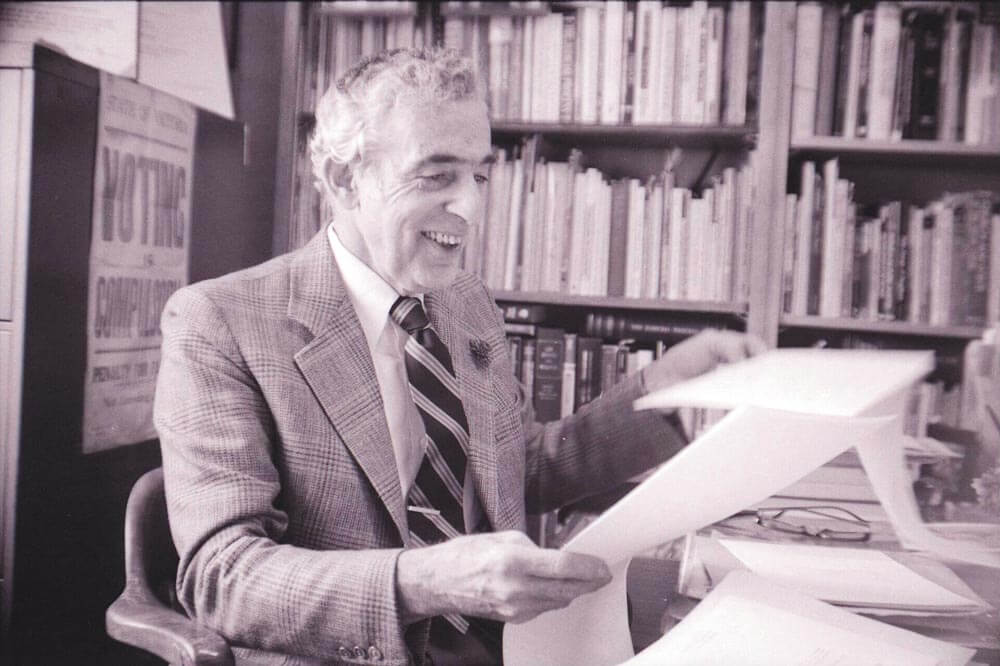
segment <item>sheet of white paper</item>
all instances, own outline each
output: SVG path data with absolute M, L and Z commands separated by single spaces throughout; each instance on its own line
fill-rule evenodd
M 137 2 L 84 1 L 80 2 L 0 2 L 0 67 L 29 67 L 33 65 L 33 49 L 35 42 L 99 69 L 122 76 L 134 77 L 136 72 L 137 38 Z
M 753 406 L 820 415 L 852 416 L 868 413 L 887 399 L 896 396 L 934 368 L 933 353 L 921 351 L 889 351 L 820 349 L 776 349 L 739 363 L 723 365 L 706 374 L 650 394 L 635 402 L 636 409 L 655 408 L 697 407 L 730 409 L 739 406 Z
M 504 633 L 504 662 L 510 666 L 550 664 L 599 666 L 619 663 L 633 655 L 624 613 L 625 569 L 630 556 L 723 519 L 785 487 L 838 454 L 853 443 L 883 440 L 899 429 L 897 417 L 853 418 L 808 415 L 754 407 L 741 407 L 732 411 L 701 437 L 689 445 L 565 546 L 567 550 L 599 556 L 610 564 L 616 579 L 603 589 L 574 601 L 568 608 L 543 614 L 526 624 L 508 625 Z
M 967 607 L 975 603 L 927 579 L 880 551 L 855 548 L 835 548 L 797 544 L 786 544 L 728 539 L 718 541 L 754 573 L 774 583 L 787 586 L 809 596 L 826 601 L 856 605 L 893 605 L 906 606 Z
M 946 558 L 1000 568 L 1000 550 L 983 548 L 981 543 L 941 537 L 930 530 L 921 518 L 904 461 L 903 438 L 895 437 L 883 442 L 858 442 L 856 447 L 863 466 L 873 488 L 892 524 L 902 545 L 907 548 L 929 551 Z
M 181 98 L 203 108 L 230 119 L 234 117 L 233 104 L 219 2 L 155 2 L 140 2 L 139 27 L 138 81 Z
M 974 650 L 935 640 L 842 610 L 763 580 L 746 571 L 734 571 L 676 627 L 623 666 L 667 666 L 673 664 L 718 664 L 832 666 L 887 666 L 891 664 L 907 664 L 911 666 L 959 666 L 968 662 Z
M 644 397 L 635 403 L 636 408 L 712 407 L 729 408 L 741 405 L 751 405 L 813 414 L 866 415 L 902 414 L 906 389 L 934 368 L 933 352 L 818 349 L 781 349 L 770 351 L 743 362 L 721 366 L 711 372 Z M 904 439 L 901 429 L 879 441 L 852 441 L 872 486 L 904 547 L 932 552 L 944 557 L 1000 568 L 1000 553 L 986 551 L 974 543 L 945 539 L 931 532 L 922 521 L 905 464 Z

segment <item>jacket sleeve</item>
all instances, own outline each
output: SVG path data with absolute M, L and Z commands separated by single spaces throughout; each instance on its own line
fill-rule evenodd
M 359 646 L 366 651 L 373 646 L 383 655 L 382 664 L 406 664 L 408 658 L 403 626 L 399 623 L 395 592 L 395 565 L 400 549 L 316 551 L 281 543 L 289 521 L 280 507 L 281 479 L 273 458 L 277 453 L 275 429 L 267 404 L 219 308 L 207 296 L 189 287 L 176 292 L 167 304 L 162 318 L 163 346 L 153 416 L 161 441 L 170 527 L 180 558 L 177 576 L 178 599 L 189 614 L 226 637 L 233 644 L 289 654 L 334 659 Z
M 676 413 L 665 414 L 655 410 L 635 411 L 631 404 L 645 393 L 640 374 L 636 374 L 620 383 L 569 417 L 545 424 L 535 423 L 530 398 L 511 376 L 506 381 L 517 396 L 525 442 L 525 509 L 530 515 L 552 510 L 587 496 L 605 491 L 668 459 L 688 443 Z M 494 306 L 493 310 L 502 340 L 503 313 Z M 494 302 L 489 290 L 484 286 L 488 303 Z

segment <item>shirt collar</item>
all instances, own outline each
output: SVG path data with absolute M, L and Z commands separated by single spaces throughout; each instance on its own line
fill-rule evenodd
M 374 355 L 378 342 L 385 328 L 390 308 L 399 297 L 398 293 L 379 275 L 344 246 L 337 235 L 331 222 L 327 230 L 328 239 L 345 284 L 346 289 L 353 304 L 372 354 Z M 419 295 L 421 302 L 424 296 Z

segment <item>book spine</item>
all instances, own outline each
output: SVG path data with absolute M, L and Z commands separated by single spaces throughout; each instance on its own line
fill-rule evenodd
M 618 0 L 610 0 L 604 4 L 603 54 L 601 88 L 600 122 L 604 124 L 617 125 L 620 121 L 621 110 L 620 99 L 621 87 L 623 83 L 621 76 L 622 66 L 622 50 L 624 34 L 625 12 L 625 2 Z
M 676 187 L 672 189 L 670 234 L 669 291 L 668 298 L 672 300 L 679 300 L 685 298 L 686 280 L 686 253 L 688 226 L 688 218 L 691 196 L 690 189 Z
M 597 7 L 585 7 L 578 10 L 579 12 L 582 40 L 580 44 L 580 100 L 581 110 L 578 117 L 580 123 L 591 124 L 598 122 L 599 116 L 598 93 L 600 80 L 599 76 L 602 36 L 600 32 L 600 17 L 603 10 Z
M 621 88 L 619 92 L 620 104 L 619 118 L 618 122 L 624 124 L 634 124 L 636 52 L 636 0 L 630 0 L 626 6 L 623 34 L 621 74 Z
M 600 385 L 601 389 L 601 393 L 605 393 L 614 386 L 617 381 L 617 366 L 618 346 L 611 344 L 602 344 L 601 349 L 601 358 L 600 371 L 601 381 Z
M 900 43 L 901 13 L 899 5 L 888 2 L 876 4 L 872 36 L 868 115 L 868 138 L 876 140 L 888 140 L 892 129 L 894 90 Z
M 639 179 L 628 179 L 627 186 L 628 205 L 626 220 L 626 237 L 624 295 L 630 298 L 637 298 L 641 296 L 644 247 L 645 242 L 643 225 L 645 204 L 644 189 Z
M 792 314 L 792 300 L 794 279 L 795 249 L 796 242 L 795 233 L 796 211 L 798 196 L 793 193 L 786 194 L 783 221 L 783 245 L 782 282 L 781 313 Z
M 579 336 L 577 342 L 577 353 L 576 370 L 577 380 L 574 405 L 575 410 L 597 397 L 601 389 L 601 340 L 595 337 Z
M 706 72 L 705 81 L 705 111 L 702 122 L 708 125 L 718 125 L 721 121 L 721 99 L 722 93 L 721 86 L 723 75 L 722 69 L 723 61 L 723 48 L 725 24 L 725 12 L 722 7 L 714 6 L 708 8 L 706 19 L 707 38 L 705 68 Z
M 963 53 L 963 45 L 967 44 L 967 36 L 968 26 L 957 7 L 951 6 L 949 11 L 943 48 L 941 74 L 939 89 L 938 110 L 939 121 L 937 139 L 945 141 L 956 141 L 960 139 L 959 122 L 963 75 L 962 69 Z
M 489 33 L 488 38 L 490 51 L 489 60 L 489 98 L 492 117 L 497 120 L 507 120 L 509 111 L 509 95 L 511 79 L 510 66 L 511 42 L 513 38 L 512 18 L 503 16 L 491 16 L 489 20 Z
M 660 6 L 645 2 L 638 2 L 636 8 L 634 104 L 632 120 L 635 125 L 649 124 L 651 115 L 654 83 L 652 76 L 654 61 L 653 50 L 659 39 L 659 26 Z
M 817 2 L 801 2 L 796 7 L 795 52 L 792 101 L 792 137 L 808 137 L 814 135 L 814 127 L 819 79 L 820 53 L 822 34 L 822 6 Z
M 662 251 L 663 186 L 661 179 L 657 179 L 647 185 L 645 189 L 646 198 L 644 208 L 645 213 L 643 224 L 644 231 L 642 280 L 641 297 L 646 298 L 656 298 L 659 293 L 660 269 L 660 255 Z
M 894 103 L 893 122 L 891 137 L 894 140 L 900 140 L 904 134 L 910 131 L 910 110 L 912 106 L 913 85 L 915 78 L 914 66 L 915 50 L 915 40 L 912 22 L 908 18 L 908 14 L 904 13 L 900 37 L 899 65 L 896 74 L 896 87 Z
M 851 19 L 850 44 L 846 83 L 842 133 L 843 137 L 854 138 L 857 134 L 859 98 L 862 54 L 862 47 L 864 39 L 864 32 L 865 16 L 864 12 L 857 12 Z
M 764 46 L 764 6 L 757 2 L 751 2 L 750 8 L 751 12 L 751 20 L 750 41 L 751 45 L 747 77 L 746 114 L 745 125 L 754 126 L 758 120 L 761 95 L 761 74 L 762 54 Z
M 874 29 L 874 10 L 866 10 L 862 12 L 863 20 L 863 28 L 859 61 L 857 118 L 856 137 L 867 137 L 871 99 L 871 64 L 872 40 Z
M 677 102 L 677 90 L 678 80 L 676 76 L 677 65 L 682 46 L 681 42 L 683 38 L 682 33 L 678 30 L 679 12 L 678 7 L 664 6 L 661 10 L 661 31 L 662 57 L 659 86 L 660 98 L 654 122 L 669 124 L 676 121 L 675 109 Z
M 899 321 L 908 321 L 908 311 L 909 293 L 912 288 L 909 282 L 909 264 L 912 260 L 911 249 L 911 241 L 909 237 L 910 226 L 907 220 L 903 220 L 903 207 L 901 202 L 895 202 L 894 209 L 895 222 L 898 235 L 895 254 L 894 279 L 894 318 Z
M 562 402 L 562 384 L 565 342 L 563 329 L 540 327 L 536 336 L 534 386 L 534 403 L 537 420 L 543 423 L 558 420 L 561 414 Z
M 519 335 L 512 335 L 508 334 L 507 339 L 508 351 L 515 377 L 520 381 L 523 381 L 523 355 L 524 339 Z
M 534 394 L 536 363 L 536 358 L 537 342 L 533 337 L 524 340 L 522 347 L 521 374 L 521 381 L 524 387 L 525 393 L 534 404 Z
M 991 71 L 996 65 L 992 61 L 997 35 L 997 26 L 980 23 L 975 23 L 972 27 L 968 74 L 967 100 L 964 127 L 964 141 L 968 144 L 977 144 L 982 143 L 987 132 L 987 125 L 996 124 L 996 118 L 991 118 L 987 110 L 989 97 L 995 97 L 998 92 L 991 88 Z
M 845 113 L 847 104 L 848 74 L 850 70 L 852 39 L 852 15 L 848 6 L 843 6 L 839 20 L 839 29 L 836 72 L 836 83 L 834 99 L 834 107 L 831 133 L 836 136 L 844 136 Z
M 801 167 L 800 191 L 797 211 L 796 232 L 795 273 L 793 283 L 792 314 L 801 316 L 808 313 L 810 259 L 812 240 L 813 214 L 816 182 L 815 163 L 806 160 Z
M 911 102 L 909 131 L 904 129 L 903 138 L 926 139 L 937 139 L 939 120 L 938 112 L 945 24 L 944 16 L 940 13 L 914 9 L 912 21 L 914 40 L 914 77 L 912 85 L 913 89 Z
M 826 190 L 834 186 L 833 182 L 828 184 L 821 175 L 817 174 L 815 178 L 815 187 L 811 217 L 810 247 L 809 258 L 807 314 L 819 314 L 821 285 L 823 267 L 824 211 L 826 203 Z
M 989 246 L 990 250 L 989 267 L 989 281 L 987 291 L 986 320 L 989 323 L 1000 321 L 1000 202 L 994 201 L 990 210 L 989 233 Z
M 818 71 L 818 84 L 814 128 L 814 134 L 818 136 L 831 136 L 833 128 L 833 123 L 835 88 L 837 76 L 838 39 L 840 31 L 840 9 L 834 5 L 824 4 L 822 8 L 821 37 Z
M 524 18 L 523 27 L 521 69 L 520 98 L 521 106 L 519 116 L 522 121 L 535 121 L 532 113 L 535 103 L 533 99 L 534 90 L 533 85 L 535 74 L 533 69 L 535 48 L 535 28 L 538 17 L 529 16 Z
M 574 105 L 575 75 L 577 55 L 576 49 L 577 41 L 577 16 L 573 13 L 562 14 L 563 27 L 562 32 L 563 37 L 560 82 L 559 114 L 558 119 L 560 123 L 572 123 L 574 119 Z
M 526 17 L 514 17 L 512 21 L 512 29 L 510 55 L 508 70 L 509 74 L 510 89 L 508 93 L 506 119 L 511 120 L 526 120 L 522 115 L 522 92 L 525 27 Z
M 661 240 L 659 278 L 657 296 L 664 299 L 669 298 L 670 290 L 670 281 L 672 242 L 672 195 L 675 180 L 673 172 L 668 171 L 663 174 L 662 195 L 662 211 L 660 236 Z
M 548 310 L 546 305 L 540 304 L 507 304 L 502 307 L 502 313 L 505 321 L 509 322 L 530 323 L 543 323 L 548 317 Z
M 923 209 L 911 204 L 908 209 L 907 222 L 908 255 L 907 272 L 907 285 L 906 320 L 911 323 L 919 323 L 922 306 L 923 293 L 920 287 L 923 283 L 923 272 L 928 268 L 923 264 L 924 248 Z
M 844 223 L 844 238 L 842 242 L 844 259 L 842 288 L 841 317 L 851 317 L 853 312 L 852 306 L 854 270 L 853 262 L 857 231 L 857 206 L 853 200 L 853 184 L 849 181 L 840 180 L 837 184 L 846 183 L 846 211 Z
M 577 355 L 577 334 L 567 332 L 564 336 L 563 363 L 562 367 L 561 388 L 560 418 L 564 418 L 573 414 L 575 403 L 576 377 L 577 373 L 576 363 Z
M 822 228 L 823 232 L 819 302 L 818 315 L 826 317 L 837 317 L 840 312 L 840 293 L 841 271 L 839 241 L 841 237 L 840 217 L 844 212 L 837 199 L 837 186 L 839 175 L 839 163 L 837 158 L 832 158 L 824 163 L 823 171 L 824 195 Z
M 750 4 L 748 0 L 735 0 L 729 4 L 726 27 L 725 65 L 724 69 L 725 83 L 723 101 L 724 124 L 734 126 L 743 125 L 746 121 L 746 102 L 750 53 Z
M 625 296 L 627 262 L 629 201 L 629 182 L 623 179 L 615 181 L 611 184 L 611 197 L 610 241 L 608 253 L 608 266 L 607 295 L 618 297 Z

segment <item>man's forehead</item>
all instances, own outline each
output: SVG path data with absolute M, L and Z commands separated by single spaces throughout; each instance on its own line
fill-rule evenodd
M 417 155 L 413 157 L 413 162 L 409 167 L 410 170 L 416 170 L 427 166 L 457 164 L 471 164 L 475 166 L 492 164 L 495 160 L 494 154 L 490 152 L 478 158 L 474 157 L 471 152 L 466 155 L 460 155 L 453 152 L 437 152 L 424 156 Z

